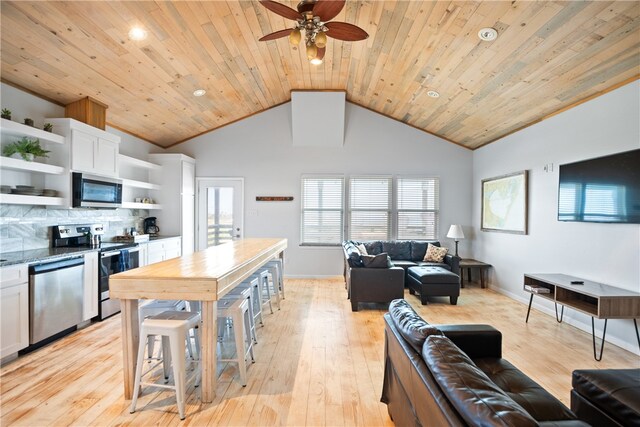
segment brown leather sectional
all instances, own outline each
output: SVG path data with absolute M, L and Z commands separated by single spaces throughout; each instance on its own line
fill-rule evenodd
M 430 325 L 416 313 L 406 301 L 398 299 L 390 302 L 389 311 L 385 316 L 385 366 L 383 390 L 381 400 L 388 405 L 389 415 L 397 426 L 517 426 L 576 427 L 589 425 L 579 420 L 566 406 L 502 357 L 501 348 L 502 337 L 500 332 L 488 325 Z

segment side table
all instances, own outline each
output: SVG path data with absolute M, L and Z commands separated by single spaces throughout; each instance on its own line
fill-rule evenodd
M 476 268 L 479 270 L 480 279 L 481 285 L 481 289 L 486 287 L 484 278 L 486 270 L 491 267 L 491 265 L 474 259 L 461 259 L 459 263 L 460 270 L 461 274 L 461 287 L 464 283 L 464 269 L 467 269 L 467 279 L 470 283 L 471 279 L 471 269 Z

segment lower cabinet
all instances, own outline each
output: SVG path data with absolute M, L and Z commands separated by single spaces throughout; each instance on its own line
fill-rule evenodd
M 29 345 L 29 302 L 28 269 L 26 264 L 8 267 L 0 269 L 0 359 L 15 353 Z
M 146 248 L 147 256 L 146 254 L 147 265 L 178 257 L 181 256 L 181 238 L 179 237 L 163 239 L 153 241 L 146 244 Z
M 99 292 L 99 276 L 98 272 L 99 264 L 99 253 L 97 251 L 84 254 L 85 265 L 84 263 L 84 292 L 83 315 L 83 321 L 98 316 Z

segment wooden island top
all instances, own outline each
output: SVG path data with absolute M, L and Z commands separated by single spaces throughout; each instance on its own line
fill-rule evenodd
M 256 271 L 268 261 L 277 257 L 283 259 L 288 239 L 278 238 L 253 238 L 237 240 L 197 252 L 114 275 L 109 278 L 110 297 L 119 298 L 121 303 L 124 391 L 124 399 L 131 399 L 134 383 L 135 367 L 139 346 L 139 328 L 138 299 L 185 300 L 195 300 L 202 301 L 201 312 L 201 365 L 202 369 L 201 398 L 203 403 L 212 402 L 216 386 L 217 300 Z
M 198 252 L 120 273 L 110 277 L 110 296 L 114 298 L 127 299 L 187 299 L 205 301 L 217 300 L 267 261 L 282 252 L 287 246 L 287 240 L 279 238 L 252 238 L 233 241 Z

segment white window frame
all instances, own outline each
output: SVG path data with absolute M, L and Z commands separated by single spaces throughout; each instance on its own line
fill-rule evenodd
M 394 239 L 399 239 L 399 212 L 433 212 L 435 215 L 435 226 L 433 232 L 433 240 L 434 240 L 439 240 L 440 222 L 440 193 L 439 189 L 440 180 L 438 176 L 396 176 L 394 180 L 393 197 L 393 218 L 394 228 L 393 233 Z M 408 180 L 434 180 L 436 184 L 436 196 L 435 203 L 436 207 L 433 209 L 400 209 L 398 203 L 399 181 L 403 179 Z M 432 240 L 431 238 L 420 239 L 416 238 L 412 238 L 409 240 Z
M 394 180 L 392 175 L 354 175 L 349 177 L 346 191 L 347 209 L 347 218 L 345 222 L 345 235 L 350 239 L 355 239 L 352 235 L 352 226 L 351 228 L 352 213 L 357 211 L 366 212 L 386 212 L 388 216 L 387 235 L 383 240 L 392 239 L 394 227 L 393 220 L 394 192 Z M 388 205 L 387 209 L 354 209 L 351 205 L 351 185 L 352 181 L 361 179 L 359 180 L 374 179 L 384 179 L 389 180 L 389 186 Z
M 345 179 L 344 175 L 326 175 L 306 174 L 301 176 L 300 183 L 301 187 L 300 194 L 300 229 L 299 246 L 310 247 L 340 246 L 344 239 L 345 233 Z M 310 242 L 303 241 L 304 233 L 304 215 L 305 211 L 320 211 L 318 210 L 334 211 L 340 211 L 340 218 L 341 222 L 340 227 L 340 236 L 339 241 L 334 243 Z M 341 204 L 340 209 L 306 209 L 304 205 L 305 203 L 305 199 L 304 184 L 306 179 L 323 179 L 340 180 L 342 185 Z

